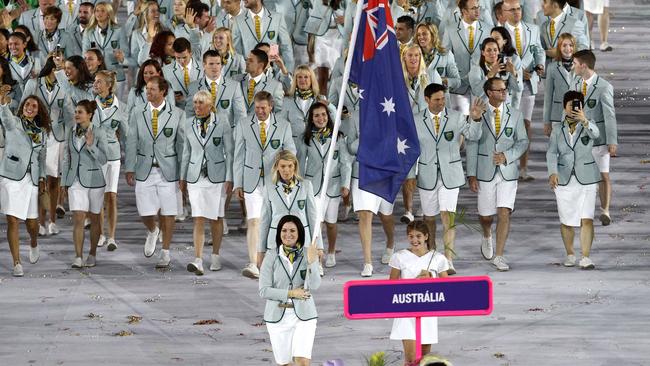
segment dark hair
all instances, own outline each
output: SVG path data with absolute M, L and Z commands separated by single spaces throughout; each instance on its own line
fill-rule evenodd
M 153 82 L 157 84 L 157 85 L 160 91 L 161 89 L 166 97 L 167 94 L 169 89 L 169 83 L 161 76 L 153 76 L 149 81 L 149 82 Z
M 400 23 L 405 24 L 408 29 L 413 30 L 415 27 L 415 21 L 411 16 L 407 15 L 402 15 L 404 16 L 400 16 L 397 20 L 397 23 Z
M 266 101 L 273 106 L 274 102 L 274 100 L 272 94 L 267 91 L 262 90 L 262 91 L 257 92 L 254 97 L 254 101 L 257 102 Z
M 206 4 L 201 1 L 189 1 L 186 6 L 186 7 L 191 9 L 196 12 L 196 17 L 198 17 L 202 16 L 204 12 L 210 12 L 210 7 Z
M 290 221 L 296 225 L 298 232 L 298 238 L 297 245 L 305 246 L 305 232 L 304 227 L 300 219 L 293 215 L 286 215 L 281 218 L 276 226 L 277 227 L 276 232 L 276 247 L 279 248 L 282 244 L 281 234 L 283 226 Z
M 34 52 L 38 51 L 38 47 L 30 30 L 27 26 L 20 24 L 15 27 L 14 32 L 12 36 L 16 35 L 16 33 L 22 34 L 24 36 L 23 40 L 27 45 L 26 49 L 30 52 Z
M 31 99 L 36 100 L 38 107 L 38 111 L 37 115 L 34 120 L 37 126 L 43 129 L 47 132 L 50 132 L 51 128 L 51 124 L 48 109 L 44 102 L 37 96 L 32 94 L 24 98 L 20 104 L 16 112 L 16 115 L 21 118 L 24 117 L 23 112 L 24 106 L 27 101 Z
M 249 52 L 257 58 L 258 62 L 262 62 L 264 65 L 264 69 L 268 65 L 268 61 L 269 62 L 267 53 L 259 49 L 254 49 Z
M 11 34 L 11 33 L 8 29 L 4 28 L 0 28 L 0 35 L 2 35 L 8 40 Z
M 586 96 L 583 96 L 582 92 L 571 90 L 565 93 L 563 97 L 563 108 L 566 107 L 567 102 L 572 102 L 574 100 L 579 100 L 582 106 L 583 104 L 584 106 L 584 97 Z
M 499 51 L 509 57 L 513 56 L 515 54 L 516 50 L 513 44 L 512 39 L 509 32 L 506 28 L 501 26 L 496 27 L 492 28 L 490 33 L 494 32 L 494 31 L 498 32 L 505 41 L 503 48 Z
M 79 7 L 84 6 L 89 7 L 93 9 L 94 9 L 95 6 L 93 2 L 92 2 L 85 1 L 80 3 Z
M 557 3 L 561 10 L 562 9 L 566 6 L 567 0 L 548 0 L 551 2 Z
M 579 61 L 583 64 L 587 65 L 587 66 L 590 70 L 594 70 L 595 69 L 596 61 L 596 57 L 594 53 L 590 50 L 581 50 L 574 53 L 573 57 Z
M 49 56 L 46 61 L 39 73 L 38 78 L 41 78 L 49 75 L 54 71 L 56 70 L 56 65 L 54 61 L 54 57 L 53 56 Z
M 479 61 L 479 65 L 482 70 L 483 70 L 484 74 L 486 74 L 490 71 L 486 68 L 485 63 L 485 59 L 482 53 L 489 44 L 493 43 L 497 45 L 497 50 L 498 48 L 498 42 L 493 38 L 489 37 L 484 39 L 480 46 L 481 53 Z
M 334 122 L 331 117 L 328 110 L 327 105 L 321 102 L 314 102 L 310 107 L 307 113 L 306 126 L 303 135 L 303 140 L 306 145 L 310 145 L 313 134 L 313 130 L 315 127 L 313 120 L 313 114 L 317 109 L 324 108 L 327 114 L 328 121 L 326 127 L 332 130 L 334 129 Z M 339 136 L 341 133 L 339 130 Z
M 206 50 L 208 51 L 204 52 L 202 59 L 203 63 L 205 63 L 209 57 L 219 57 L 221 61 L 223 59 L 220 53 L 216 50 Z
M 429 98 L 434 94 L 441 91 L 445 92 L 447 91 L 447 87 L 443 86 L 445 85 L 434 83 L 430 83 L 432 84 L 427 85 L 425 89 L 424 90 L 424 96 L 428 98 Z
M 506 84 L 506 81 L 498 77 L 493 77 L 488 79 L 487 79 L 483 86 L 484 93 L 485 93 L 487 97 L 487 92 L 492 90 L 493 84 L 496 82 L 500 81 Z
M 2 84 L 11 85 L 13 90 L 13 86 L 17 84 L 17 81 L 13 78 L 9 63 L 4 57 L 0 57 L 0 67 L 2 70 L 2 77 L 0 80 Z
M 467 8 L 469 0 L 458 0 L 458 7 L 461 11 L 461 15 L 462 14 L 462 10 Z
M 163 61 L 167 55 L 165 53 L 165 46 L 169 37 L 175 37 L 174 32 L 167 30 L 164 30 L 157 32 L 153 39 L 149 54 L 150 58 L 157 58 Z
M 339 9 L 341 0 L 322 0 L 323 5 L 328 6 L 331 8 L 335 11 Z
M 98 59 L 100 63 L 96 71 L 96 72 L 100 71 L 105 70 L 107 69 L 104 57 L 102 53 L 99 49 L 95 48 L 91 48 L 86 51 L 86 52 L 90 52 L 94 54 Z
M 425 221 L 419 220 L 414 220 L 407 225 L 407 234 L 413 231 L 417 231 L 422 233 L 428 236 L 426 240 L 428 250 L 436 250 L 436 244 L 431 238 L 428 225 L 423 222 Z
M 254 49 L 261 49 L 261 47 L 269 47 L 270 49 L 270 44 L 266 42 L 260 42 L 255 45 Z
M 60 9 L 56 6 L 48 6 L 43 13 L 43 17 L 48 16 L 52 16 L 57 20 L 57 24 L 61 22 L 62 16 L 63 14 L 61 9 Z
M 495 15 L 496 16 L 500 13 L 502 13 L 502 10 L 504 2 L 502 1 L 498 1 L 493 7 L 493 12 Z
M 79 101 L 76 106 L 84 108 L 86 112 L 91 114 L 91 118 L 97 108 L 97 103 L 95 102 L 97 101 L 84 99 L 84 100 Z
M 181 53 L 187 50 L 187 51 L 191 52 L 192 48 L 191 49 L 191 44 L 188 39 L 181 37 L 180 38 L 176 38 L 174 42 L 172 47 L 175 53 Z
M 162 68 L 160 64 L 157 60 L 153 59 L 148 59 L 139 68 L 136 80 L 135 90 L 135 94 L 138 96 L 142 95 L 142 91 L 143 92 L 146 85 L 144 78 L 144 69 L 148 66 L 153 66 L 161 77 L 162 75 Z
M 71 62 L 76 69 L 78 70 L 79 74 L 76 86 L 77 88 L 85 90 L 93 83 L 94 79 L 87 67 L 85 61 L 82 56 L 78 55 L 74 55 L 67 58 L 66 61 Z

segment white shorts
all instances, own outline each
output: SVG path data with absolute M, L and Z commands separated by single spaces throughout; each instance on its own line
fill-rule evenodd
M 2 211 L 5 215 L 12 216 L 22 220 L 38 218 L 38 187 L 33 185 L 31 178 L 31 174 L 27 173 L 23 179 L 19 181 L 12 180 L 4 177 L 0 182 L 0 204 Z
M 68 196 L 70 211 L 78 211 L 89 212 L 95 214 L 99 214 L 103 208 L 104 198 L 104 187 L 98 188 L 87 188 L 82 186 L 77 179 L 68 189 Z
M 522 112 L 524 120 L 531 121 L 535 102 L 535 95 L 530 94 L 529 88 L 525 88 L 521 95 L 520 102 L 519 110 Z
M 566 186 L 556 186 L 555 193 L 560 221 L 563 225 L 577 227 L 581 227 L 581 219 L 594 219 L 595 204 L 597 188 L 598 184 L 581 185 L 573 175 Z
M 471 100 L 471 95 L 468 91 L 468 93 L 464 95 L 450 93 L 450 100 L 452 108 L 453 109 L 460 112 L 465 115 L 469 115 L 470 104 Z
M 106 184 L 105 189 L 105 193 L 117 193 L 118 183 L 121 164 L 120 160 L 116 160 L 114 161 L 109 161 L 102 166 L 102 170 Z
M 249 193 L 244 193 L 244 197 L 247 216 L 247 220 L 256 219 L 261 218 L 261 212 L 263 204 L 263 190 L 264 185 L 260 184 L 253 192 Z
M 592 147 L 592 154 L 601 173 L 609 173 L 610 169 L 610 156 L 608 148 L 608 145 L 603 145 L 599 146 Z
M 394 320 L 390 335 L 390 339 L 395 340 L 415 340 L 415 318 L 396 318 Z M 422 344 L 438 344 L 438 326 L 436 317 L 421 317 L 421 340 Z
M 224 191 L 223 183 L 213 183 L 204 177 L 200 177 L 196 183 L 188 183 L 187 187 L 189 202 L 191 207 L 192 217 L 203 217 L 212 220 L 217 220 L 221 217 L 224 217 L 225 206 Z
M 135 192 L 137 209 L 140 216 L 152 216 L 157 215 L 159 211 L 162 216 L 174 216 L 178 214 L 177 200 L 178 182 L 169 182 L 165 180 L 160 171 L 160 168 L 152 167 L 149 177 L 144 182 L 136 181 Z
M 380 213 L 384 215 L 392 215 L 393 209 L 393 204 L 376 195 L 360 189 L 359 186 L 359 180 L 353 177 L 352 182 L 353 207 L 355 212 L 362 211 L 370 211 L 374 214 Z
M 583 3 L 584 10 L 592 14 L 602 14 L 604 11 L 603 7 L 609 7 L 609 0 L 584 0 Z
M 306 321 L 299 320 L 295 313 L 294 309 L 287 308 L 281 321 L 277 323 L 266 323 L 270 338 L 274 357 L 277 364 L 288 364 L 292 362 L 294 357 L 299 357 L 311 359 L 313 344 L 317 323 L 317 319 L 313 319 Z
M 47 176 L 55 177 L 59 177 L 59 172 L 60 162 L 63 152 L 64 147 L 64 143 L 57 141 L 52 133 L 47 134 L 46 151 L 46 161 L 45 168 Z
M 518 184 L 517 180 L 509 181 L 504 180 L 498 171 L 491 182 L 479 181 L 478 204 L 478 211 L 480 216 L 491 216 L 497 214 L 497 207 L 504 207 L 512 210 L 514 206 Z
M 326 196 L 324 199 L 324 205 L 320 206 L 322 216 L 324 222 L 331 224 L 335 224 L 337 222 L 338 214 L 338 210 L 340 201 L 340 197 L 333 198 Z M 319 197 L 320 199 L 320 195 L 315 197 L 316 203 L 320 204 Z
M 438 215 L 441 211 L 452 212 L 456 212 L 457 202 L 460 188 L 448 189 L 444 187 L 441 177 L 439 175 L 436 185 L 433 190 L 425 190 L 420 188 L 419 191 L 421 201 L 422 209 L 424 216 L 432 217 Z

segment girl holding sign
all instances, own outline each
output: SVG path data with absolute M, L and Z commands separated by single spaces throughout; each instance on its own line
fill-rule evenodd
M 444 255 L 435 250 L 435 243 L 429 240 L 429 227 L 422 221 L 418 220 L 407 224 L 407 235 L 410 245 L 408 249 L 404 249 L 397 252 L 390 258 L 389 265 L 391 269 L 390 280 L 404 279 L 447 277 L 448 263 Z M 416 361 L 416 349 L 415 318 L 396 318 L 393 323 L 390 339 L 402 340 L 405 354 L 405 365 L 409 365 Z M 432 345 L 438 342 L 437 317 L 422 317 L 422 323 L 422 354 L 429 354 Z

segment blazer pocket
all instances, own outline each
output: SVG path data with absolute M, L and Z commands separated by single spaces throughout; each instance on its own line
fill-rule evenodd
M 86 170 L 90 172 L 91 171 L 98 171 L 101 169 L 96 168 L 94 169 L 90 169 Z
M 490 155 L 479 153 L 476 155 L 488 157 Z
M 451 164 L 452 163 L 456 163 L 461 162 L 461 159 L 457 159 L 459 160 L 450 161 L 449 163 Z
M 172 154 L 170 155 L 164 155 L 165 158 L 170 157 L 175 157 L 178 155 L 176 154 Z
M 584 163 L 584 165 L 588 165 L 595 164 L 595 161 L 590 161 L 592 162 Z

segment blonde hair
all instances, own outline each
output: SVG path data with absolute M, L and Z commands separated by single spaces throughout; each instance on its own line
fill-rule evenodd
M 212 45 L 215 49 L 216 51 L 216 47 L 214 44 L 214 37 L 219 33 L 225 33 L 226 35 L 228 45 L 227 46 L 227 51 L 231 56 L 235 56 L 235 51 L 233 46 L 232 33 L 230 29 L 226 27 L 219 27 L 214 31 L 212 39 Z M 222 63 L 225 63 L 224 60 L 222 60 Z M 222 55 L 223 59 L 225 55 Z
M 432 41 L 432 49 L 435 49 L 439 54 L 444 54 L 448 51 L 444 47 L 440 38 L 438 28 L 434 24 L 428 23 L 421 23 L 416 26 L 415 31 L 415 35 L 416 39 L 414 43 L 417 43 L 417 32 L 419 28 L 425 28 L 429 33 L 431 37 Z
M 320 91 L 318 82 L 315 74 L 311 68 L 307 65 L 300 65 L 295 68 L 290 88 L 288 92 L 288 96 L 293 96 L 297 89 L 297 77 L 298 73 L 307 73 L 311 80 L 311 89 L 313 92 L 314 96 L 318 96 Z
M 406 46 L 402 52 L 401 57 L 401 61 L 403 72 L 403 78 L 408 88 L 409 84 L 409 75 L 407 70 L 406 61 L 406 55 L 408 51 L 412 49 L 416 49 L 420 53 L 420 57 L 419 66 L 416 77 L 418 78 L 421 86 L 424 87 L 428 85 L 427 67 L 421 49 L 417 44 L 413 43 Z
M 116 91 L 116 71 L 102 70 L 96 73 L 95 78 L 100 77 L 102 77 L 109 85 L 109 90 L 113 95 Z
M 147 26 L 147 17 L 152 6 L 156 5 L 160 11 L 160 6 L 158 2 L 155 0 L 147 0 L 146 3 L 147 6 L 145 11 L 141 14 L 138 20 L 138 25 L 137 30 L 142 31 L 143 28 Z M 157 26 L 156 24 L 156 33 L 157 33 L 162 29 L 162 25 L 159 19 Z
M 299 163 L 294 153 L 288 150 L 281 150 L 276 155 L 273 163 L 271 175 L 273 184 L 276 184 L 280 178 L 278 171 L 278 165 L 280 160 L 291 161 L 294 165 L 294 177 L 300 182 L 303 178 L 299 174 Z
M 216 114 L 216 110 L 214 100 L 213 100 L 211 92 L 206 90 L 200 90 L 193 96 L 192 101 L 202 101 L 207 103 L 211 105 L 211 112 Z
M 573 46 L 575 53 L 577 50 L 577 42 L 575 36 L 569 33 L 563 33 L 558 36 L 558 38 L 556 48 L 556 55 L 554 58 L 555 61 L 562 61 L 562 52 L 561 54 L 562 43 L 566 40 L 570 40 Z
M 108 14 L 109 22 L 109 26 L 118 26 L 115 17 L 115 13 L 113 8 L 111 4 L 103 1 L 101 1 L 96 4 L 88 26 L 87 30 L 92 30 L 97 27 L 98 24 L 95 17 L 94 12 L 98 7 L 104 7 Z

